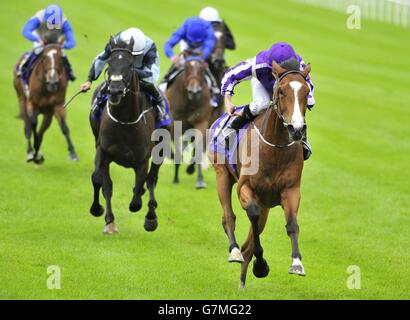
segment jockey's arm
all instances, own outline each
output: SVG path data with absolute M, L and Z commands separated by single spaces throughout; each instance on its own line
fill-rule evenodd
M 254 62 L 254 58 L 240 63 L 226 71 L 221 82 L 221 94 L 225 96 L 226 94 L 233 95 L 235 86 L 241 82 L 250 79 L 252 76 L 252 70 Z
M 306 81 L 309 87 L 310 91 L 308 97 L 308 99 L 307 106 L 310 111 L 314 106 L 315 104 L 314 93 L 314 85 L 312 81 L 310 73 L 309 74 L 306 79 Z M 302 58 L 300 58 L 301 71 L 305 69 L 306 65 Z
M 34 16 L 26 23 L 22 31 L 22 35 L 27 39 L 32 42 L 40 42 L 41 40 L 39 36 L 33 33 L 39 28 L 39 27 L 41 23 L 40 19 L 36 16 Z
M 155 43 L 152 42 L 152 44 L 150 48 L 146 53 L 144 56 L 142 68 L 137 69 L 137 72 L 140 79 L 154 84 L 158 81 L 160 72 L 160 62 L 158 52 Z
M 71 49 L 75 48 L 76 44 L 76 42 L 72 28 L 70 23 L 68 22 L 70 21 L 65 21 L 63 25 L 62 30 L 65 36 L 65 42 L 63 46 L 64 49 Z
M 164 48 L 166 56 L 171 59 L 174 55 L 173 47 L 177 44 L 182 40 L 184 39 L 186 32 L 186 24 L 184 21 L 184 24 L 174 32 L 167 42 L 165 43 Z
M 80 90 L 84 92 L 88 91 L 90 89 L 91 85 L 92 82 L 98 79 L 108 61 L 111 49 L 109 45 L 110 44 L 107 44 L 104 51 L 99 54 L 93 61 L 92 65 L 90 69 L 87 81 L 81 85 L 80 86 Z

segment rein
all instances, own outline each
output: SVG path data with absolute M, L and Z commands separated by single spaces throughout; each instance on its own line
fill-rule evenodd
M 286 122 L 282 114 L 280 114 L 279 107 L 279 101 L 278 96 L 279 84 L 287 75 L 292 74 L 299 74 L 304 78 L 302 72 L 297 70 L 291 70 L 284 73 L 277 79 L 273 88 L 274 92 L 273 97 L 274 95 L 274 100 L 270 105 L 276 113 L 282 124 L 286 129 L 290 124 Z M 290 143 L 282 145 L 273 144 L 265 139 L 260 131 L 257 127 L 253 121 L 252 124 L 254 128 L 263 142 L 268 145 L 272 147 L 279 148 L 284 148 L 289 147 L 296 143 L 296 141 L 291 141 Z

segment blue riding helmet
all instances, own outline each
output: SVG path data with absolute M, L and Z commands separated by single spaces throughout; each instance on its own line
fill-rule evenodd
M 63 15 L 62 8 L 59 6 L 55 4 L 51 4 L 46 9 L 45 8 L 44 19 L 48 24 L 60 26 L 62 25 Z
M 188 25 L 187 26 L 187 38 L 190 43 L 200 45 L 206 39 L 207 35 L 207 26 L 206 22 L 202 19 L 198 18 L 194 19 L 191 19 Z

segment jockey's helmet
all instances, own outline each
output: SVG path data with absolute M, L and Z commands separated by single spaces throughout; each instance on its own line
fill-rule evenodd
M 146 43 L 146 39 L 145 35 L 140 29 L 136 28 L 130 28 L 126 30 L 122 32 L 121 32 L 119 36 L 120 40 L 128 44 L 130 43 L 131 38 L 133 38 L 134 42 L 133 48 L 132 49 L 132 53 L 136 58 L 136 63 L 137 67 L 142 65 L 144 51 Z
M 192 44 L 201 44 L 205 39 L 207 35 L 207 22 L 200 18 L 195 18 L 190 20 L 187 26 L 187 38 L 191 45 Z
M 62 10 L 60 6 L 55 4 L 50 4 L 44 11 L 44 19 L 47 24 L 47 25 L 52 26 L 62 27 L 63 14 Z
M 215 8 L 211 7 L 205 7 L 207 8 L 203 8 L 200 12 L 199 17 L 207 21 L 212 22 L 222 22 L 222 20 L 220 17 L 219 13 Z

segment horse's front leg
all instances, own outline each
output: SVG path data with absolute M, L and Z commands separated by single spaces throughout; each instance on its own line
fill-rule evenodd
M 26 158 L 27 162 L 30 162 L 34 160 L 34 154 L 32 145 L 31 141 L 32 133 L 32 127 L 31 118 L 28 116 L 27 111 L 28 110 L 24 110 L 23 114 L 24 126 L 24 133 L 27 143 L 27 149 Z
M 266 277 L 269 273 L 269 267 L 266 261 L 263 257 L 263 249 L 260 240 L 260 235 L 262 232 L 266 222 L 267 216 L 267 211 L 266 209 L 262 211 L 255 199 L 252 189 L 245 183 L 240 186 L 239 193 L 240 201 L 242 206 L 246 211 L 251 224 L 253 247 L 251 252 L 241 252 L 244 254 L 245 264 L 248 264 L 252 258 L 252 253 L 256 258 L 253 268 L 253 272 L 256 277 L 261 278 Z M 241 287 L 245 285 L 246 270 L 242 269 L 241 276 Z
M 233 211 L 231 198 L 234 181 L 224 164 L 219 164 L 216 162 L 217 157 L 214 153 L 214 160 L 213 160 L 216 177 L 216 182 L 218 195 L 223 211 L 222 224 L 225 232 L 229 240 L 229 253 L 228 262 L 243 262 L 244 260 L 236 240 L 235 233 L 235 229 L 236 217 Z
M 113 184 L 110 176 L 109 167 L 111 161 L 105 153 L 99 147 L 100 151 L 100 171 L 102 179 L 102 186 L 103 194 L 105 198 L 106 202 L 106 207 L 105 222 L 106 222 L 103 233 L 106 234 L 113 234 L 119 232 L 114 222 L 115 218 L 112 211 L 111 200 L 113 192 Z
M 29 114 L 29 118 L 31 129 L 32 134 L 33 136 L 34 152 L 33 159 L 36 164 L 42 164 L 44 160 L 44 158 L 39 151 L 40 146 L 41 142 L 39 139 L 37 131 L 38 119 L 39 113 L 38 111 L 33 109 L 31 102 L 30 104 L 31 106 Z
M 102 187 L 103 183 L 103 179 L 101 171 L 101 148 L 97 147 L 95 159 L 95 169 L 93 173 L 91 178 L 93 186 L 94 192 L 93 202 L 91 207 L 90 209 L 90 213 L 94 216 L 98 217 L 102 215 L 104 213 L 104 209 L 101 205 L 99 199 L 100 191 Z
M 132 212 L 137 212 L 141 209 L 142 205 L 142 196 L 145 192 L 144 185 L 145 182 L 147 177 L 148 165 L 148 160 L 147 160 L 142 163 L 144 164 L 134 168 L 135 178 L 135 184 L 133 190 L 133 197 L 129 205 L 129 210 Z
M 157 216 L 156 214 L 157 202 L 155 196 L 155 188 L 157 184 L 158 180 L 158 176 L 159 170 L 162 164 L 162 160 L 160 163 L 156 163 L 154 157 L 151 162 L 151 165 L 146 184 L 149 191 L 149 195 L 150 199 L 148 205 L 148 212 L 145 218 L 144 226 L 145 230 L 151 232 L 156 230 L 158 226 Z M 162 155 L 159 156 L 162 158 Z
M 70 136 L 70 132 L 66 119 L 66 112 L 63 106 L 58 106 L 60 107 L 55 108 L 54 114 L 56 118 L 59 123 L 61 130 L 66 140 L 68 148 L 69 154 L 69 160 L 76 161 L 80 160 L 79 159 L 78 155 L 77 155 L 73 144 Z
M 292 264 L 289 270 L 289 274 L 295 274 L 305 276 L 305 273 L 303 265 L 301 261 L 302 259 L 299 249 L 298 239 L 299 233 L 299 227 L 297 221 L 297 214 L 300 202 L 300 191 L 299 186 L 298 188 L 288 189 L 281 193 L 281 204 L 284 210 L 285 217 L 287 222 L 286 227 L 287 233 L 291 240 L 292 252 Z

